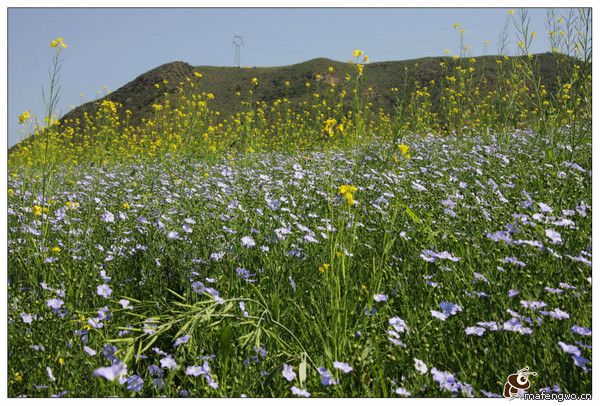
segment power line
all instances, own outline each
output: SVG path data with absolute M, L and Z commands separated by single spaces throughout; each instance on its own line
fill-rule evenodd
M 226 52 L 222 55 L 220 59 L 218 60 L 217 65 L 220 65 L 224 58 L 232 51 L 233 47 L 229 47 Z

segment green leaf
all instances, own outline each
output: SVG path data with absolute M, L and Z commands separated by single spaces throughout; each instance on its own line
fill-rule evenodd
M 233 335 L 231 324 L 226 324 L 221 331 L 219 348 L 220 358 L 223 363 L 227 364 L 230 356 L 232 339 Z
M 407 214 L 413 221 L 417 223 L 421 223 L 421 221 L 420 219 L 415 212 L 408 207 L 406 207 L 405 210 Z

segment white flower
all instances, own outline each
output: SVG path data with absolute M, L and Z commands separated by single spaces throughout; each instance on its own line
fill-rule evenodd
M 427 366 L 426 365 L 422 360 L 415 358 L 414 359 L 415 365 L 415 369 L 421 374 L 426 374 L 428 370 Z

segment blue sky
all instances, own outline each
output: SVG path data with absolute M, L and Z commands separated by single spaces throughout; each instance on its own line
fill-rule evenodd
M 51 60 L 51 50 L 47 44 L 60 35 L 69 46 L 63 53 L 62 85 L 58 110 L 63 115 L 72 107 L 102 96 L 105 86 L 112 92 L 144 72 L 161 64 L 177 60 L 184 61 L 196 66 L 203 65 L 232 66 L 234 60 L 233 35 L 243 35 L 244 45 L 241 50 L 241 63 L 246 66 L 272 66 L 287 65 L 318 57 L 325 57 L 341 61 L 350 60 L 352 51 L 357 48 L 366 51 L 372 62 L 442 55 L 447 48 L 454 54 L 459 54 L 458 35 L 453 26 L 458 21 L 465 30 L 465 44 L 472 46 L 473 56 L 496 53 L 498 36 L 507 18 L 507 9 L 493 8 L 393 8 L 365 9 L 271 8 L 187 9 L 151 8 L 124 9 L 66 8 L 58 9 L 8 8 L 8 98 L 9 146 L 24 138 L 16 117 L 26 109 L 42 119 L 44 109 L 41 88 L 48 85 L 48 70 Z M 533 44 L 532 52 L 544 52 L 549 49 L 545 25 L 546 9 L 528 9 L 531 20 L 530 29 L 539 33 Z M 516 41 L 513 36 L 511 52 L 516 52 Z M 486 51 L 483 41 L 490 41 Z

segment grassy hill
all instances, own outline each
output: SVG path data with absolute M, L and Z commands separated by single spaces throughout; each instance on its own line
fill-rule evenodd
M 188 78 L 197 79 L 200 91 L 214 94 L 214 99 L 210 101 L 209 108 L 221 112 L 221 117 L 229 117 L 242 109 L 236 91 L 246 96 L 252 86 L 251 79 L 257 77 L 259 84 L 254 90 L 254 100 L 271 102 L 286 96 L 295 105 L 319 90 L 317 75 L 321 75 L 323 80 L 343 84 L 345 75 L 354 69 L 349 64 L 322 58 L 318 58 L 297 64 L 279 67 L 264 67 L 244 68 L 201 66 L 195 67 L 180 61 L 164 64 L 141 75 L 129 83 L 98 100 L 86 103 L 74 109 L 62 117 L 61 122 L 82 117 L 84 112 L 92 113 L 96 110 L 99 101 L 108 100 L 120 103 L 132 112 L 131 123 L 137 123 L 153 114 L 151 106 L 161 100 L 165 92 L 172 93 Z M 371 88 L 369 99 L 375 109 L 381 108 L 388 113 L 393 111 L 395 97 L 390 89 L 398 87 L 400 95 L 413 91 L 415 81 L 427 86 L 432 80 L 439 84 L 447 73 L 439 65 L 444 62 L 450 66 L 454 64 L 468 64 L 468 60 L 454 60 L 450 57 L 429 57 L 412 60 L 381 62 L 365 65 L 364 88 Z M 565 70 L 572 64 L 565 63 L 567 56 L 548 53 L 533 55 L 533 65 L 538 70 L 537 75 L 550 92 L 554 92 L 561 78 L 571 74 Z M 477 80 L 490 88 L 496 87 L 499 71 L 502 67 L 495 61 L 502 58 L 497 56 L 482 56 L 472 63 Z M 432 86 L 430 90 L 435 110 L 439 98 L 440 86 Z M 194 72 L 201 72 L 202 78 L 198 79 L 194 77 Z M 517 62 L 520 57 L 509 58 Z M 333 67 L 333 72 L 329 72 L 329 67 Z M 308 81 L 312 87 L 305 86 Z

